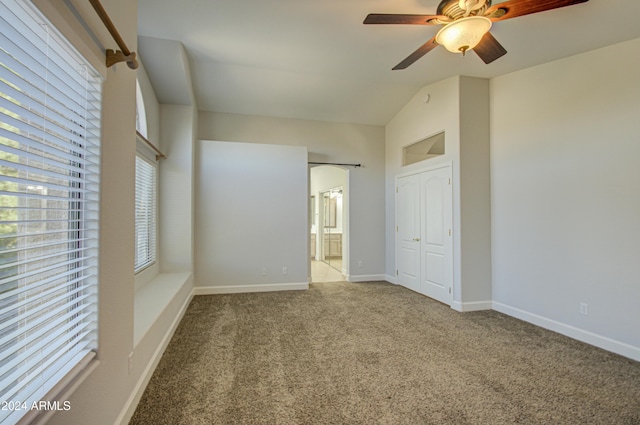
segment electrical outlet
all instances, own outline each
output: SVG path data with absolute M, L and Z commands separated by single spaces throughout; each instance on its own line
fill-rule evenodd
M 262 276 L 267 276 L 267 267 L 263 267 L 261 271 Z
M 362 268 L 363 266 L 363 261 L 361 260 L 359 261 L 358 262 L 358 268 Z
M 288 270 L 286 266 L 284 267 L 282 267 L 282 274 L 285 275 L 288 273 Z
M 580 313 L 580 314 L 584 315 L 588 315 L 588 304 L 586 303 L 580 303 L 579 309 Z

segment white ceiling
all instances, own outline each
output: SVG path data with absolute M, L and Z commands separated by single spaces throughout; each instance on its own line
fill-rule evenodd
M 368 13 L 398 13 L 435 14 L 438 0 L 139 0 L 139 35 L 146 38 L 173 40 L 183 44 L 188 54 L 196 99 L 199 110 L 379 125 L 385 125 L 422 86 L 459 74 L 489 78 L 612 44 L 640 37 L 640 0 L 591 0 L 586 3 L 498 22 L 492 27 L 492 33 L 509 53 L 487 66 L 472 52 L 463 57 L 438 47 L 405 70 L 391 71 L 392 67 L 433 36 L 440 27 L 403 25 L 363 25 L 362 21 Z M 175 88 L 170 88 L 172 66 L 163 67 L 162 49 L 144 49 L 145 43 L 140 43 L 140 54 L 154 83 L 156 93 L 161 103 L 173 103 Z M 166 83 L 155 84 L 160 79 Z

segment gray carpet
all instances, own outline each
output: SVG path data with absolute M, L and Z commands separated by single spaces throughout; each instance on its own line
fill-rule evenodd
M 604 351 L 492 311 L 461 313 L 403 288 L 382 282 L 313 284 L 309 291 L 205 296 L 195 296 L 151 380 L 130 424 L 160 425 L 165 424 L 393 424 L 640 424 L 640 363 Z

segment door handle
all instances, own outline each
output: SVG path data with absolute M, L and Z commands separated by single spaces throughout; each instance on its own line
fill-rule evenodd
M 419 242 L 420 240 L 420 238 L 413 238 L 413 241 Z

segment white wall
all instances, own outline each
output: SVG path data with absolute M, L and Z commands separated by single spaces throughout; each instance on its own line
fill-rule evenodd
M 640 307 L 640 165 L 640 39 L 630 41 L 496 78 L 491 81 L 492 274 L 495 308 L 640 360 Z M 588 303 L 588 315 L 580 315 L 579 303 Z
M 350 169 L 349 173 L 349 216 L 350 238 L 349 247 L 350 269 L 348 273 L 352 280 L 371 280 L 384 278 L 384 234 L 382 230 L 385 222 L 384 201 L 384 127 L 374 126 L 252 116 L 206 112 L 200 112 L 199 125 L 199 135 L 201 139 L 274 144 L 308 147 L 309 161 L 346 163 L 361 163 L 363 167 Z M 356 267 L 361 260 L 363 267 Z
M 231 142 L 198 141 L 196 176 L 196 244 L 195 279 L 197 293 L 210 293 L 297 289 L 307 289 L 309 237 L 308 230 L 308 185 L 307 150 L 303 147 Z

